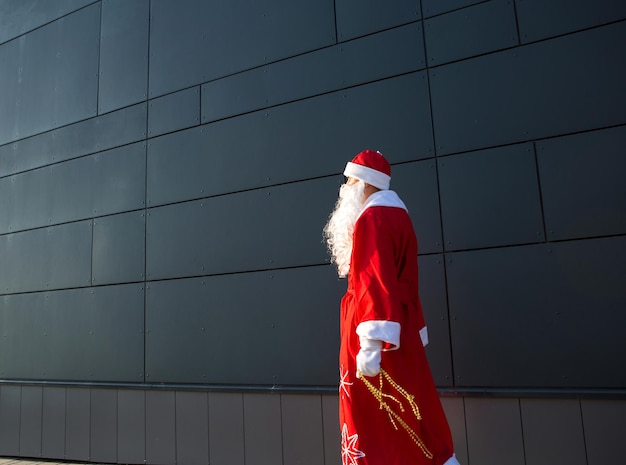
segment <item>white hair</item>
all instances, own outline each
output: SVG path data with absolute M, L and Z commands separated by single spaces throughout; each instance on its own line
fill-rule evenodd
M 365 185 L 364 181 L 359 181 L 350 185 L 346 184 L 341 185 L 339 197 L 326 225 L 323 231 L 331 258 L 331 262 L 337 266 L 339 277 L 346 277 L 350 268 L 350 262 L 352 250 L 354 226 L 361 212 L 363 204 Z

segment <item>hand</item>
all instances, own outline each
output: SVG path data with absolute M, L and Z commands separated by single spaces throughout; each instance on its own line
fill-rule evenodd
M 382 341 L 370 339 L 364 336 L 360 336 L 360 350 L 356 356 L 357 376 L 358 378 L 360 373 L 366 376 L 376 376 L 380 371 Z

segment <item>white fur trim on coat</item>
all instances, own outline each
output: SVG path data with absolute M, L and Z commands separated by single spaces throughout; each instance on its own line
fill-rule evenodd
M 426 347 L 428 344 L 429 343 L 427 326 L 424 326 L 419 332 L 423 347 Z
M 408 212 L 408 210 L 406 206 L 397 194 L 397 193 L 391 190 L 382 190 L 374 193 L 370 195 L 364 204 L 359 214 L 359 218 L 369 207 L 375 207 L 379 206 L 401 208 Z
M 400 344 L 400 323 L 391 321 L 381 320 L 371 320 L 362 322 L 357 326 L 356 331 L 357 335 L 365 337 L 369 339 L 380 340 L 392 345 L 392 348 L 385 350 L 395 350 L 399 348 Z

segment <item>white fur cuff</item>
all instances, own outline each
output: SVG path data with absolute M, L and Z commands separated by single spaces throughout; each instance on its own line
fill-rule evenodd
M 359 324 L 356 329 L 357 335 L 371 339 L 383 341 L 393 346 L 389 350 L 394 350 L 399 348 L 400 344 L 400 332 L 401 328 L 400 323 L 391 321 L 381 320 L 371 320 L 369 321 L 365 321 Z

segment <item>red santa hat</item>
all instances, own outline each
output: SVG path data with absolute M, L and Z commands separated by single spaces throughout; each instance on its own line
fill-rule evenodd
M 379 151 L 365 150 L 356 155 L 351 161 L 347 163 L 344 173 L 345 177 L 351 177 L 356 178 L 380 189 L 385 190 L 389 189 L 391 176 L 391 171 L 390 164 Z

